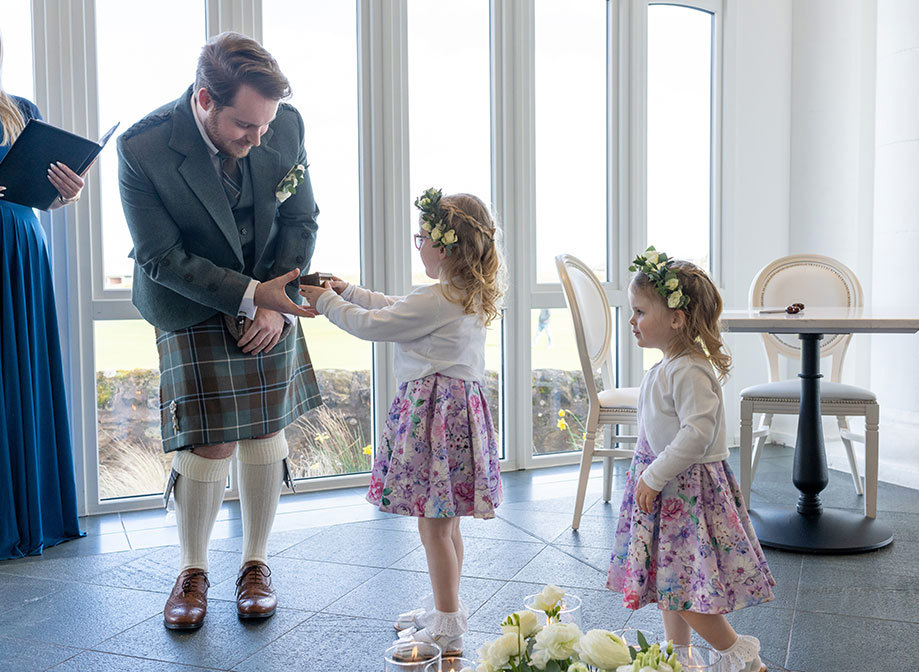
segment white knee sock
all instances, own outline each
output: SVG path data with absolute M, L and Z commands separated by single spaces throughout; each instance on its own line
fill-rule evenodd
M 238 454 L 239 466 L 239 486 L 243 528 L 243 549 L 242 562 L 258 561 L 267 564 L 267 541 L 274 519 L 280 494 L 283 476 L 283 461 L 288 455 L 288 445 L 283 431 L 275 436 L 267 439 L 250 439 L 240 441 Z
M 187 449 L 176 453 L 173 460 L 173 467 L 180 475 L 175 485 L 176 516 L 181 553 L 180 572 L 192 568 L 208 569 L 207 552 L 211 533 L 223 498 L 232 457 L 221 459 L 210 459 L 199 456 Z

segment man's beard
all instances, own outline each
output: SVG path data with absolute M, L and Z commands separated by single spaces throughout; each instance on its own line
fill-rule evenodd
M 204 127 L 211 141 L 218 150 L 218 151 L 235 158 L 242 158 L 247 156 L 251 147 L 247 146 L 244 147 L 237 143 L 233 142 L 225 142 L 220 136 L 218 128 L 218 121 L 217 117 L 220 112 L 214 111 L 209 111 L 204 122 Z

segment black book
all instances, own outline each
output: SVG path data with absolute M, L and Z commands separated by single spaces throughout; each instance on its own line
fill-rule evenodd
M 61 162 L 78 174 L 82 174 L 96 158 L 117 128 L 117 122 L 97 143 L 37 119 L 30 119 L 0 163 L 0 185 L 5 186 L 3 200 L 44 210 L 48 209 L 59 195 L 53 184 L 48 180 L 47 173 L 50 163 Z

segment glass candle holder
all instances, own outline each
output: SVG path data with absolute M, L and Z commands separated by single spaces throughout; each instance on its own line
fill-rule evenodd
M 720 665 L 722 658 L 722 654 L 716 650 L 707 646 L 687 645 L 675 645 L 672 650 L 676 656 L 676 660 L 681 663 L 682 669 L 689 672 L 717 671 L 721 669 Z
M 384 672 L 425 672 L 429 663 L 441 661 L 441 649 L 436 644 L 409 640 L 397 642 L 388 648 L 384 655 Z
M 581 598 L 572 594 L 565 594 L 562 600 L 562 604 L 561 609 L 557 617 L 552 618 L 550 622 L 572 623 L 576 625 L 580 628 L 582 625 Z M 524 598 L 524 605 L 526 609 L 537 614 L 540 624 L 544 625 L 548 624 L 549 620 L 544 611 L 532 605 L 538 596 L 537 594 L 529 595 Z
M 464 670 L 476 670 L 477 664 L 475 660 L 463 657 L 444 657 L 439 661 L 431 661 L 425 668 L 424 672 L 461 672 Z
M 659 641 L 656 634 L 652 630 L 630 627 L 626 627 L 621 629 L 612 631 L 613 634 L 619 636 L 625 643 L 628 646 L 636 651 L 640 650 L 638 635 L 639 629 L 649 644 Z

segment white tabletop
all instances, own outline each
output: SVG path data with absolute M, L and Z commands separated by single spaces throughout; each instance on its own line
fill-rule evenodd
M 919 333 L 919 309 L 872 310 L 868 308 L 807 307 L 801 312 L 796 314 L 778 313 L 760 313 L 758 309 L 729 309 L 724 311 L 721 318 L 722 330 L 730 332 L 758 332 L 799 334 L 808 333 L 830 334 L 835 333 Z

